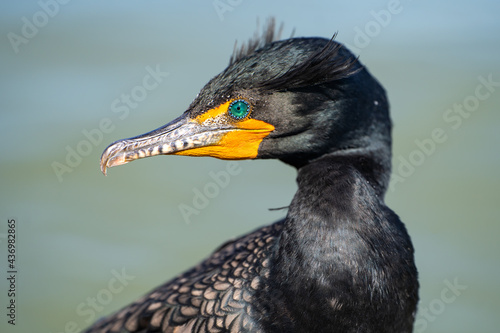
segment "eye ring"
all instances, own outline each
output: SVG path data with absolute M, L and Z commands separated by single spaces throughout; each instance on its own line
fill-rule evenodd
M 250 104 L 245 100 L 243 99 L 237 99 L 233 101 L 232 101 L 229 106 L 228 108 L 228 112 L 231 117 L 237 120 L 240 120 L 245 118 L 250 114 L 251 108 Z

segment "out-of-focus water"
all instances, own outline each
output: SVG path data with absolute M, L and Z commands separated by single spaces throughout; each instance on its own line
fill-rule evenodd
M 267 210 L 288 205 L 296 189 L 294 170 L 276 161 L 237 161 L 238 172 L 187 224 L 178 207 L 192 204 L 196 192 L 213 181 L 211 174 L 227 169 L 228 162 L 209 158 L 167 157 L 148 159 L 110 170 L 107 178 L 99 172 L 100 153 L 111 141 L 143 133 L 164 124 L 184 111 L 201 87 L 226 66 L 236 38 L 243 42 L 254 33 L 257 17 L 264 19 L 272 14 L 285 23 L 285 37 L 295 28 L 295 36 L 330 36 L 338 30 L 338 40 L 349 45 L 387 89 L 391 101 L 394 126 L 394 180 L 386 201 L 404 220 L 414 241 L 421 285 L 420 311 L 415 331 L 420 332 L 497 332 L 500 325 L 497 302 L 500 298 L 499 232 L 500 106 L 500 5 L 496 1 L 456 2 L 380 1 L 362 4 L 341 2 L 306 3 L 297 1 L 143 2 L 122 2 L 72 1 L 62 5 L 54 0 L 1 3 L 0 97 L 0 265 L 3 276 L 0 280 L 1 332 L 73 332 L 128 303 L 160 283 L 196 263 L 225 240 L 281 218 L 285 212 Z M 17 220 L 16 326 L 7 324 L 7 219 Z M 157 86 L 150 90 L 140 89 L 149 71 L 165 72 L 157 77 Z M 126 274 L 119 285 L 109 286 L 116 274 Z M 53 167 L 54 161 L 65 166 L 58 178 Z M 125 94 L 137 98 L 127 104 Z

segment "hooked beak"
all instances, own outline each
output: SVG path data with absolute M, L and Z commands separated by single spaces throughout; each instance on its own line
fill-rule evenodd
M 188 122 L 185 117 L 181 116 L 166 125 L 145 134 L 130 138 L 116 141 L 107 147 L 104 151 L 101 157 L 101 170 L 105 176 L 107 168 L 125 164 L 134 160 L 164 154 L 169 154 L 202 145 L 202 143 L 209 144 L 212 139 L 208 132 L 204 132 L 193 123 Z
M 261 142 L 275 127 L 261 120 L 249 119 L 237 122 L 228 121 L 227 116 L 221 110 L 227 107 L 226 103 L 217 108 L 210 110 L 205 114 L 192 119 L 186 113 L 166 125 L 145 134 L 130 138 L 116 141 L 105 149 L 101 157 L 101 170 L 105 176 L 107 168 L 125 164 L 134 160 L 159 155 L 167 155 L 172 154 L 194 156 L 210 156 L 223 159 L 245 159 L 257 157 L 258 149 Z

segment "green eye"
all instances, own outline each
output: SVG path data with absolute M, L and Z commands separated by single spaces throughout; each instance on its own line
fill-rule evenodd
M 233 118 L 239 120 L 245 118 L 250 112 L 250 107 L 249 103 L 242 99 L 238 99 L 238 100 L 233 101 L 229 106 L 228 112 Z

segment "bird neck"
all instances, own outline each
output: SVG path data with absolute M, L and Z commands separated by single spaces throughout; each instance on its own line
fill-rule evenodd
M 306 257 L 297 261 L 305 263 L 331 261 L 331 253 L 340 253 L 358 244 L 344 238 L 361 231 L 366 232 L 375 227 L 372 222 L 375 218 L 372 213 L 381 209 L 381 203 L 379 194 L 383 194 L 384 189 L 368 169 L 367 165 L 374 162 L 365 157 L 357 157 L 352 153 L 330 154 L 317 159 L 299 169 L 297 178 L 298 190 L 291 203 L 285 222 L 284 232 L 280 245 L 285 248 L 291 246 L 285 251 L 286 255 L 290 253 Z
M 354 170 L 359 172 L 358 178 L 364 179 L 367 183 L 375 192 L 376 196 L 383 200 L 389 184 L 391 169 L 391 144 L 389 139 L 389 142 L 373 142 L 363 147 L 338 150 L 334 151 L 319 158 L 318 162 L 325 160 L 330 161 L 331 164 L 341 164 L 352 167 L 351 173 Z M 332 178 L 337 176 L 335 173 L 330 175 Z M 325 168 L 325 173 L 328 173 L 328 168 Z M 310 164 L 314 165 L 316 161 L 314 161 Z
M 298 159 L 292 158 L 282 158 L 281 161 L 298 169 L 299 175 L 304 174 L 305 177 L 306 170 L 316 169 L 320 167 L 325 169 L 317 171 L 322 173 L 322 177 L 336 177 L 335 173 L 329 175 L 329 170 L 332 166 L 326 166 L 322 161 L 328 161 L 330 165 L 340 164 L 347 165 L 359 172 L 380 199 L 383 200 L 389 184 L 391 169 L 391 141 L 390 136 L 387 138 L 382 138 L 379 140 L 372 140 L 366 137 L 365 142 L 356 142 L 352 145 L 348 143 L 346 145 L 358 148 L 340 148 L 332 147 L 331 150 L 318 157 L 310 156 L 306 156 Z
M 372 173 L 365 170 L 370 162 L 368 157 L 357 159 L 354 154 L 343 153 L 324 156 L 299 169 L 297 178 L 298 190 L 290 206 L 277 250 L 275 269 L 286 289 L 293 294 L 305 297 L 327 298 L 323 301 L 329 302 L 340 297 L 356 298 L 362 302 L 374 296 L 365 293 L 370 289 L 370 284 L 377 280 L 377 276 L 385 276 L 385 271 L 391 264 L 388 260 L 399 260 L 381 253 L 377 247 L 380 243 L 384 249 L 396 250 L 403 246 L 411 247 L 407 234 L 397 216 L 384 205 L 379 194 L 383 195 L 384 187 L 377 186 L 378 182 Z M 398 267 L 398 262 L 394 262 L 392 267 Z

